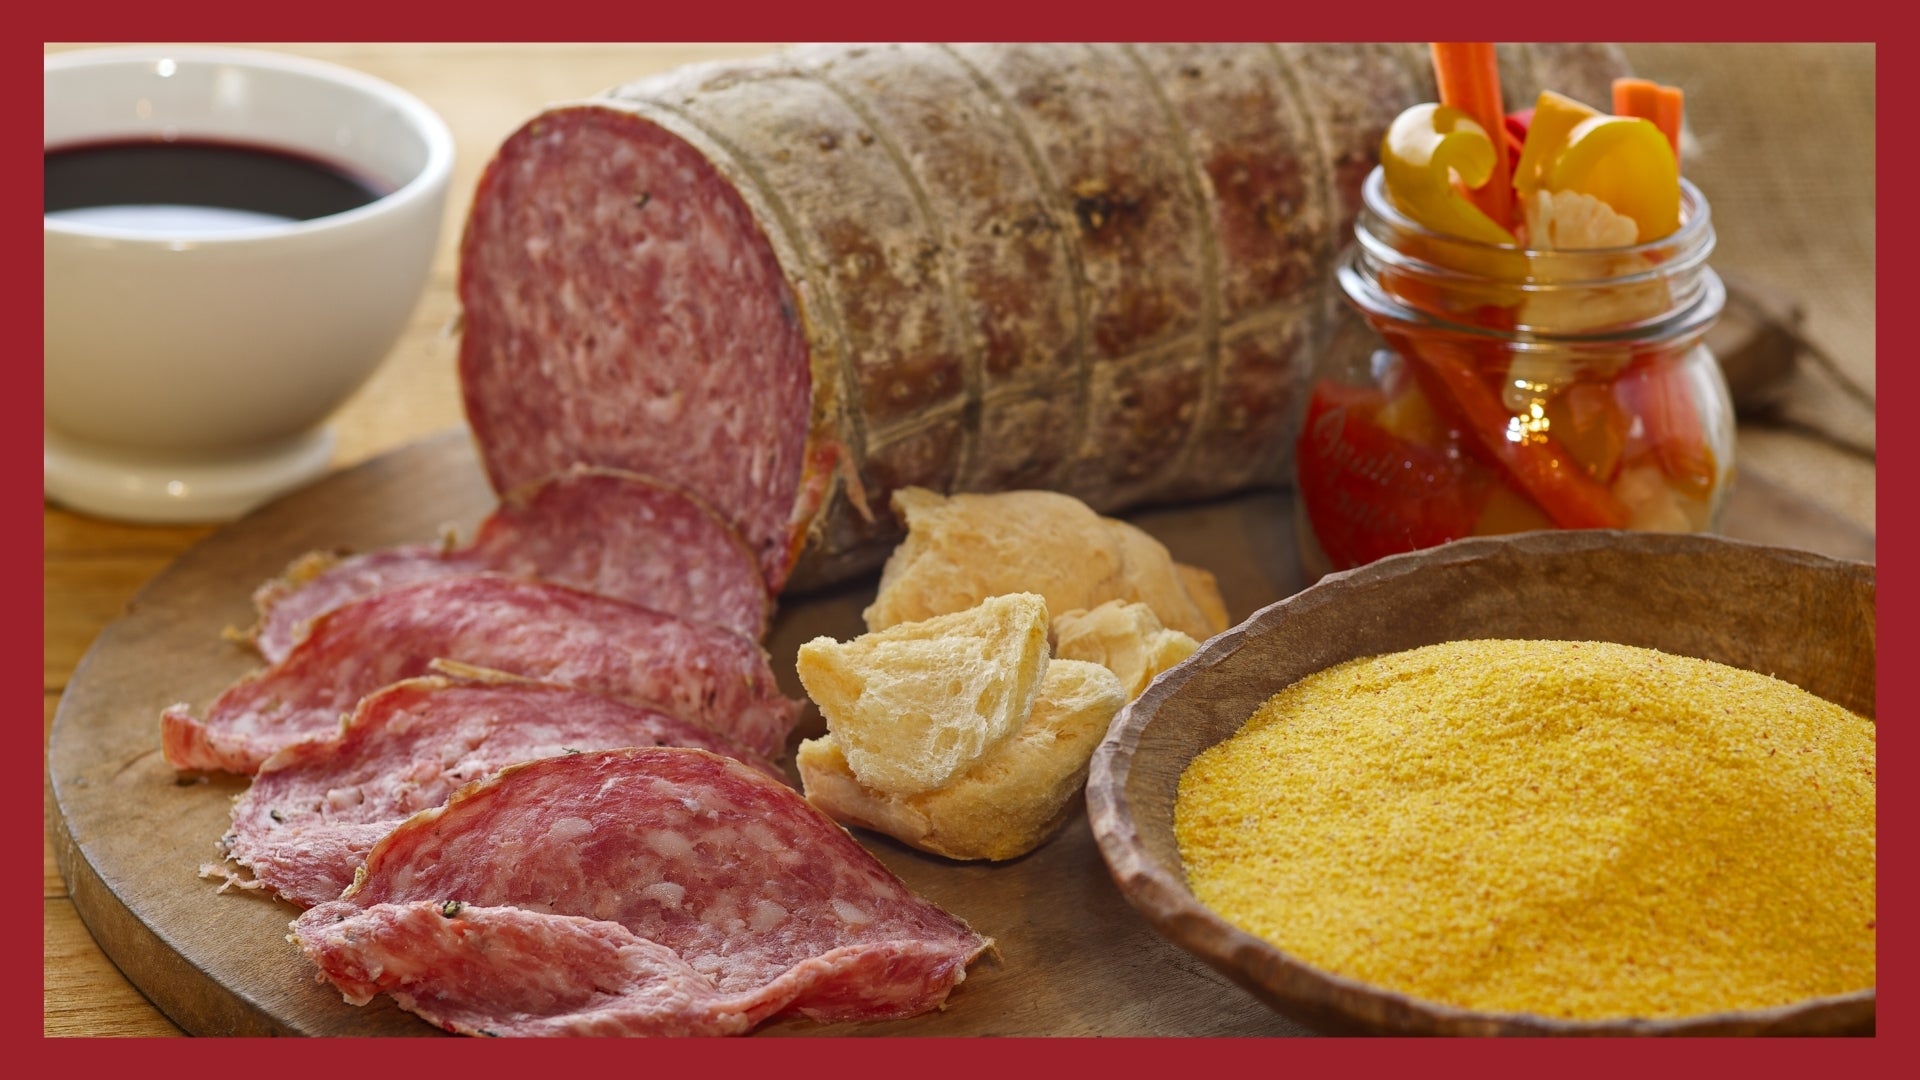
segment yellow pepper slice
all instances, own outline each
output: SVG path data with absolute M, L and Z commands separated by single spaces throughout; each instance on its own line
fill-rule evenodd
M 1574 191 L 1593 196 L 1636 222 L 1638 244 L 1660 239 L 1678 230 L 1680 197 L 1677 162 L 1666 138 L 1653 123 L 1637 117 L 1595 116 L 1578 122 L 1569 133 L 1566 146 L 1552 163 L 1544 185 L 1551 191 Z
M 1434 103 L 1424 103 L 1405 110 L 1393 121 L 1383 139 L 1380 156 L 1387 191 L 1399 209 L 1421 225 L 1436 232 L 1485 243 L 1511 245 L 1516 242 L 1512 233 L 1478 208 L 1455 188 L 1455 177 L 1469 189 L 1483 186 L 1492 178 L 1496 148 L 1488 132 L 1460 109 Z
M 1544 186 L 1547 173 L 1567 145 L 1572 130 L 1583 121 L 1602 115 L 1599 111 L 1567 96 L 1549 90 L 1541 92 L 1536 101 L 1518 162 L 1514 171 L 1514 187 L 1523 201 L 1531 201 L 1534 192 Z

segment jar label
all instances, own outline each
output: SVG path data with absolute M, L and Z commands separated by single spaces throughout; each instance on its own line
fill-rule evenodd
M 1296 446 L 1296 480 L 1309 526 L 1333 569 L 1348 569 L 1384 556 L 1435 545 L 1470 534 L 1496 484 L 1484 469 L 1455 451 L 1430 447 L 1400 436 L 1379 421 L 1385 398 L 1379 390 L 1323 381 L 1314 387 Z

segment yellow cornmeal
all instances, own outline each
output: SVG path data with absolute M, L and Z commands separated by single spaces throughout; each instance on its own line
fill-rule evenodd
M 1438 1003 L 1571 1019 L 1658 1018 L 1773 1006 L 1875 986 L 1875 729 L 1871 722 L 1781 681 L 1704 661 L 1605 643 L 1462 641 L 1349 662 L 1302 679 L 1264 704 L 1239 733 L 1198 756 L 1179 780 L 1174 830 L 1194 894 L 1228 920 L 1317 967 Z

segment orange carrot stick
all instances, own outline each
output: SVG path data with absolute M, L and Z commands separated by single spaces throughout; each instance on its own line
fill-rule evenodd
M 1677 86 L 1661 86 L 1653 122 L 1666 134 L 1675 154 L 1677 164 L 1680 158 L 1680 146 L 1684 98 L 1682 89 Z
M 1613 111 L 1615 115 L 1641 118 L 1653 123 L 1667 138 L 1678 162 L 1680 152 L 1680 135 L 1683 106 L 1683 93 L 1679 87 L 1662 85 L 1643 78 L 1619 78 L 1612 83 Z
M 1650 80 L 1642 78 L 1624 77 L 1614 79 L 1612 86 L 1612 111 L 1614 115 L 1639 117 L 1651 120 L 1653 116 L 1658 84 Z
M 1505 116 L 1494 44 L 1489 42 L 1431 42 L 1430 47 L 1441 103 L 1461 110 L 1476 121 L 1499 148 L 1504 144 Z M 1511 170 L 1506 154 L 1496 152 L 1493 174 L 1485 186 L 1466 192 L 1471 201 L 1497 223 L 1511 230 L 1514 224 Z

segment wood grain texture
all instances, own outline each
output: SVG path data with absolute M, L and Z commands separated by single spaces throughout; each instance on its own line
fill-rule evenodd
M 180 1035 L 181 1031 L 154 1008 L 101 952 L 67 900 L 48 899 L 44 904 L 43 932 L 46 961 L 43 983 L 46 1004 L 42 1028 L 47 1036 L 78 1028 L 103 1037 L 163 1037 Z

